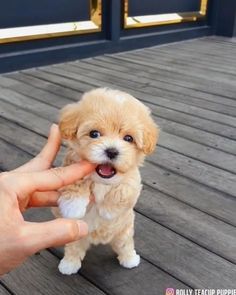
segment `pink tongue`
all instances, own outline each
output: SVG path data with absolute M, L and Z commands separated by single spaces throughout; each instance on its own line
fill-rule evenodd
M 113 167 L 109 165 L 105 165 L 106 164 L 102 165 L 99 165 L 98 169 L 100 174 L 106 176 L 112 175 L 113 173 Z

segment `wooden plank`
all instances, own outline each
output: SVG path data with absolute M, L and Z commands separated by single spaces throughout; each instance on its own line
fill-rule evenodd
M 14 122 L 26 128 L 29 128 L 35 132 L 45 136 L 46 135 L 48 134 L 48 131 L 51 125 L 51 122 L 45 119 L 38 116 L 37 117 L 37 121 L 35 114 L 33 114 L 22 109 L 18 107 L 0 100 L 0 116 L 6 119 Z
M 23 73 L 28 76 L 32 76 L 35 78 L 43 80 L 48 81 L 51 83 L 53 83 L 59 87 L 66 87 L 68 91 L 70 91 L 74 92 L 78 91 L 78 93 L 84 92 L 101 86 L 96 85 L 92 79 L 87 79 L 87 77 L 83 77 L 85 78 L 80 81 L 78 79 L 79 84 L 75 85 L 75 81 L 74 81 L 67 76 L 60 76 L 48 71 L 51 67 L 43 67 L 45 68 L 40 68 L 37 72 L 33 72 L 30 70 L 25 70 Z M 89 86 L 86 82 L 86 81 L 90 83 Z M 84 82 L 82 85 L 81 81 Z M 56 68 L 57 67 L 53 67 L 53 69 Z
M 158 106 L 157 106 L 146 104 L 151 107 L 153 113 L 157 118 L 157 122 L 159 117 L 166 119 L 166 118 L 171 121 L 179 123 L 196 128 L 200 130 L 206 131 L 229 139 L 236 139 L 236 128 L 226 125 L 221 124 L 223 123 L 219 123 L 196 117 L 169 109 Z
M 0 169 L 4 171 L 6 170 L 10 170 L 14 169 L 30 160 L 32 158 L 27 154 L 23 152 L 23 151 L 18 148 L 13 146 L 13 145 L 6 142 L 1 139 L 0 140 Z M 11 155 L 9 156 L 6 155 Z
M 46 137 L 41 135 L 37 134 L 30 130 L 22 127 L 13 122 L 7 120 L 1 117 L 0 118 L 0 126 L 1 124 L 0 133 L 0 138 L 1 138 L 8 143 L 13 145 L 23 150 L 33 157 L 39 153 L 46 142 Z M 60 166 L 62 163 L 63 158 L 65 154 L 65 147 L 62 146 L 58 155 L 54 162 L 55 166 Z M 6 161 L 6 157 L 5 159 L 4 156 L 2 160 Z
M 6 102 L 9 102 L 14 105 L 24 109 L 32 114 L 36 114 L 46 119 L 56 121 L 57 117 L 57 108 L 54 107 L 47 104 L 34 99 L 16 92 L 9 89 L 3 88 L 0 87 L 0 100 L 2 100 Z M 10 96 L 10 101 L 9 99 Z
M 176 91 L 179 92 L 180 88 L 178 84 L 172 82 L 176 79 L 176 77 L 180 76 L 180 81 L 185 80 L 185 77 L 182 78 L 183 75 L 177 75 L 176 73 L 172 73 L 159 68 L 155 64 L 155 68 L 150 73 L 149 66 L 143 74 L 138 73 L 137 76 L 135 71 L 135 75 L 126 71 L 122 76 L 118 73 L 111 69 L 107 69 L 103 67 L 96 66 L 96 62 L 92 60 L 87 60 L 86 63 L 82 61 L 75 63 L 71 66 L 77 65 L 81 71 L 81 68 L 85 70 L 89 67 L 96 72 L 100 73 L 99 77 L 105 73 L 111 75 L 111 77 L 115 77 L 119 80 L 122 80 L 124 85 L 131 81 L 132 83 L 129 85 L 136 85 L 133 83 L 140 84 L 135 86 L 138 88 L 143 84 L 143 89 L 140 90 L 141 92 L 155 94 L 153 93 L 159 94 L 155 92 L 149 90 L 154 87 L 155 91 L 160 91 L 159 88 L 165 89 L 168 93 L 172 91 Z M 232 99 L 222 99 L 222 95 L 218 100 L 219 103 L 224 104 L 225 101 L 231 103 L 230 105 L 235 106 L 236 104 L 235 100 L 231 98 Z M 185 94 L 186 92 L 186 89 L 182 87 L 180 93 Z M 197 86 L 203 83 L 198 83 L 196 79 L 192 79 Z M 224 88 L 229 88 L 226 84 Z M 235 92 L 235 88 L 231 91 Z M 193 93 L 189 95 L 193 96 Z M 141 65 L 136 65 L 139 67 Z M 207 97 L 209 100 L 209 95 Z M 127 59 L 126 64 L 127 66 Z
M 164 80 L 160 77 L 162 77 L 162 71 L 156 69 L 156 67 L 146 66 L 143 63 L 142 65 L 127 60 L 123 60 L 122 57 L 118 56 L 106 56 L 106 58 L 110 58 L 112 62 L 113 63 L 126 65 L 129 70 L 129 71 L 134 70 L 137 72 L 140 67 L 141 66 L 145 71 L 144 73 L 148 72 L 150 74 L 143 74 L 146 75 L 152 75 L 152 79 L 155 79 L 156 83 L 156 87 L 159 87 L 156 91 L 161 89 L 167 93 L 168 95 L 168 93 L 181 96 L 181 93 L 185 98 L 185 96 L 194 97 L 200 99 L 217 103 L 230 106 L 231 105 L 235 107 L 235 102 L 233 98 L 229 98 L 223 97 L 217 94 L 213 94 L 192 89 L 184 88 L 176 85 L 172 85 L 168 80 L 164 79 Z M 161 92 L 160 96 L 164 95 Z
M 234 73 L 227 63 L 224 62 L 224 56 L 221 54 L 222 59 L 218 57 L 213 55 L 201 54 L 194 50 L 192 51 L 185 50 L 185 48 L 178 49 L 174 46 L 160 46 L 156 47 L 150 47 L 143 50 L 136 50 L 132 52 L 136 53 L 140 53 L 145 52 L 148 54 L 157 56 L 161 53 L 160 60 L 162 55 L 165 56 L 170 56 L 170 60 L 176 58 L 176 64 L 173 64 L 174 68 L 177 65 L 184 65 L 189 63 L 189 67 L 196 64 L 196 69 L 206 69 L 209 64 L 209 69 L 213 69 L 215 68 L 217 73 L 220 72 L 230 76 L 235 74 Z M 118 57 L 123 55 L 122 53 L 120 54 L 108 54 L 104 56 L 111 56 Z M 184 60 L 184 56 L 187 58 Z M 214 64 L 211 64 L 211 60 L 212 62 Z M 218 66 L 218 71 L 217 69 Z
M 230 67 L 223 62 L 223 64 L 221 58 L 213 56 L 213 55 L 209 56 L 197 53 L 198 52 L 191 52 L 184 50 L 179 51 L 171 47 L 167 47 L 163 48 L 159 47 L 161 48 L 151 48 L 147 49 L 148 53 L 155 55 L 157 55 L 169 57 L 170 60 L 173 60 L 173 58 L 176 58 L 176 62 L 175 66 L 189 64 L 189 66 L 194 66 L 194 69 L 207 69 L 214 71 L 217 73 L 221 73 L 223 77 L 224 76 L 228 76 L 229 78 L 235 75 L 235 71 Z M 175 51 L 175 55 L 173 55 L 174 53 Z
M 176 122 L 172 122 L 168 120 L 165 119 L 167 118 L 160 118 L 160 115 L 158 118 L 158 122 L 164 131 L 165 130 L 170 133 L 187 138 L 211 147 L 215 147 L 224 151 L 235 154 L 236 152 L 236 145 L 235 141 L 230 140 L 226 138 L 223 138 L 214 134 L 212 134 L 208 132 L 202 132 L 204 131 L 199 132 L 199 130 Z M 75 92 L 75 91 L 68 89 L 68 91 Z M 131 92 L 135 95 L 138 93 Z
M 198 82 L 201 79 L 203 79 L 209 83 L 216 82 L 224 86 L 230 87 L 234 89 L 235 85 L 234 86 L 233 79 L 235 78 L 235 74 L 222 72 L 220 73 L 210 66 L 210 62 L 214 63 L 214 60 L 210 57 L 204 66 L 199 65 L 198 63 L 191 60 L 187 60 L 187 58 L 182 60 L 179 56 L 177 52 L 176 55 L 169 55 L 164 52 L 159 51 L 155 52 L 136 51 L 131 55 L 125 55 L 126 57 L 130 57 L 144 61 L 151 61 L 147 58 L 147 54 L 153 60 L 153 64 L 157 69 L 161 69 L 167 72 L 165 74 L 171 75 L 173 72 L 178 78 L 179 74 L 185 76 L 188 72 L 190 76 L 194 79 L 195 77 Z M 192 56 L 195 58 L 195 55 Z M 191 69 L 191 71 L 188 70 Z
M 39 254 L 35 255 L 30 258 L 21 266 L 15 270 L 1 277 L 1 279 L 6 286 L 15 294 L 20 295 L 25 295 L 40 294 L 44 295 L 67 294 L 82 295 L 97 294 L 99 295 L 106 294 L 92 284 L 81 276 L 80 275 L 74 276 L 65 276 L 61 275 L 57 269 L 58 259 L 53 255 L 47 251 L 41 251 Z
M 152 102 L 159 106 L 168 108 L 188 114 L 202 118 L 205 118 L 213 121 L 218 122 L 232 126 L 236 127 L 236 118 L 215 112 L 207 110 L 193 106 L 187 105 L 183 103 L 160 97 L 157 100 L 156 96 Z M 91 72 L 89 72 L 89 77 L 93 77 L 96 82 L 98 79 L 98 83 L 100 86 L 100 81 L 105 81 L 103 82 L 109 85 L 106 80 L 109 80 L 113 87 L 116 85 L 119 74 L 113 72 L 113 71 L 92 65 Z M 81 69 L 82 62 L 79 63 L 80 68 L 74 69 L 74 67 L 66 64 L 63 67 L 59 66 L 52 68 L 49 69 L 49 71 L 59 75 L 68 76 L 75 79 L 80 79 L 81 73 L 87 74 L 88 71 L 84 68 L 84 73 Z M 127 83 L 126 81 L 120 80 L 119 85 L 126 85 Z M 99 78 L 94 72 L 96 69 L 99 73 Z M 116 76 L 115 78 L 111 79 L 111 76 Z M 90 68 L 91 65 L 85 66 Z M 58 72 L 57 68 L 61 68 Z M 68 71 L 63 71 L 64 68 Z M 141 98 L 145 100 L 145 97 Z M 106 75 L 109 74 L 109 77 Z M 129 82 L 128 77 L 127 80 Z M 139 97 L 141 96 L 139 93 Z M 77 73 L 75 74 L 72 73 Z M 125 73 L 124 76 L 125 78 Z
M 236 226 L 235 203 L 235 197 L 228 196 L 223 193 L 200 184 L 193 180 L 189 178 L 184 177 L 169 170 L 154 165 L 146 161 L 144 168 L 141 169 L 142 174 L 142 178 L 145 184 L 159 191 L 185 203 L 230 224 Z
M 1 285 L 1 280 L 0 283 L 0 295 L 5 295 L 12 294 L 5 288 L 3 288 L 5 287 Z
M 158 70 L 154 64 L 146 65 L 145 62 L 139 61 L 138 63 L 137 59 L 135 62 L 128 59 L 124 59 L 125 56 L 119 55 L 107 55 L 103 58 L 108 59 L 109 59 L 109 62 L 120 64 L 124 66 L 125 66 L 131 70 L 136 70 L 135 74 L 135 75 L 139 75 L 139 70 L 141 75 L 148 75 L 148 73 L 152 75 L 152 80 L 154 79 L 156 82 L 156 86 L 159 88 L 166 88 L 167 93 L 168 92 L 174 92 L 172 91 L 178 92 L 183 95 L 185 94 L 190 96 L 190 97 L 194 96 L 195 97 L 201 98 L 206 100 L 210 100 L 214 102 L 214 96 L 215 98 L 215 102 L 222 103 L 230 105 L 230 102 L 235 99 L 233 98 L 226 98 L 224 95 L 223 97 L 218 94 L 213 94 L 199 91 L 199 90 L 190 89 L 182 87 L 177 85 L 172 85 L 173 86 L 168 89 L 168 85 L 172 84 L 171 81 L 167 80 L 168 79 L 163 79 L 162 75 L 162 71 Z M 235 105 L 235 101 L 231 102 Z M 140 72 L 140 67 L 142 70 Z M 76 63 L 73 64 L 76 65 Z
M 57 76 L 48 74 L 40 75 L 41 71 L 48 68 L 49 67 L 44 67 L 40 69 L 39 69 L 36 71 L 29 70 L 25 70 L 24 73 L 29 73 L 34 77 L 39 77 L 43 80 L 47 82 L 48 81 L 52 82 L 59 86 L 61 86 L 61 84 L 60 83 L 62 82 L 64 86 L 65 87 L 69 88 L 74 89 L 73 86 L 74 86 L 73 81 L 68 80 L 62 77 L 61 78 L 59 82 L 59 80 Z M 77 90 L 83 89 L 83 91 L 87 91 L 93 89 L 94 85 L 92 83 L 90 86 L 89 82 L 85 84 L 79 81 L 78 82 L 76 89 Z
M 210 37 L 209 40 L 210 41 L 215 43 L 224 44 L 231 46 L 235 46 L 236 39 L 234 38 L 230 38 L 222 36 L 214 36 L 214 35 Z
M 174 88 L 178 88 L 175 86 L 201 91 L 218 95 L 222 95 L 222 96 L 230 98 L 234 98 L 234 90 L 230 88 L 231 89 L 227 89 L 225 86 L 223 90 L 218 84 L 213 81 L 209 83 L 204 82 L 204 79 L 202 79 L 194 77 L 194 79 L 186 74 L 183 79 L 179 79 L 176 75 L 172 77 L 171 82 L 172 83 Z M 118 57 L 121 59 L 139 64 L 141 66 L 145 66 L 149 67 L 153 65 L 152 61 L 144 61 L 131 55 L 128 56 L 124 55 Z M 167 79 L 168 75 L 167 78 L 164 71 L 161 76 L 163 80 L 163 82 Z
M 182 43 L 183 42 L 176 43 L 176 46 L 177 50 L 181 50 L 185 48 L 185 47 L 189 49 L 195 49 L 196 47 L 196 52 L 199 53 L 204 50 L 208 53 L 210 53 L 209 49 L 212 48 L 212 52 L 215 56 L 215 54 L 219 54 L 222 55 L 222 46 L 225 46 L 225 50 L 224 53 L 226 52 L 230 53 L 235 51 L 235 44 L 231 42 L 224 42 L 217 40 L 212 42 L 212 40 L 206 38 L 205 40 L 203 39 L 193 40 L 195 41 L 191 42 L 187 41 L 186 44 Z M 171 48 L 171 44 L 170 44 L 166 46 Z M 158 46 L 153 46 L 156 47 Z
M 204 249 L 184 238 L 143 216 L 136 214 L 136 247 L 142 256 L 161 268 L 175 276 L 182 281 L 186 282 L 194 288 L 226 288 L 234 288 L 235 286 L 236 269 L 235 265 Z
M 46 91 L 47 90 L 37 88 L 30 85 L 21 81 L 18 81 L 8 77 L 1 76 L 0 79 L 0 86 L 5 87 L 3 88 L 8 88 L 15 91 L 15 92 L 19 93 L 28 97 L 31 97 L 40 101 L 46 103 L 51 106 L 55 106 L 60 107 L 60 108 L 69 103 L 72 101 L 58 94 L 57 95 L 53 93 Z M 18 73 L 18 77 L 22 75 Z
M 151 75 L 148 71 L 142 73 L 142 76 L 150 79 L 151 80 L 155 80 L 155 78 L 160 76 L 164 78 L 171 83 L 174 81 L 185 80 L 185 76 L 189 76 L 188 81 L 193 81 L 196 83 L 200 83 L 201 80 L 203 80 L 205 85 L 214 83 L 218 83 L 222 87 L 235 89 L 235 85 L 234 82 L 235 76 L 219 73 L 212 71 L 208 68 L 201 68 L 193 67 L 191 71 L 189 70 L 191 66 L 187 61 L 185 66 L 179 61 L 177 53 L 175 57 L 162 56 L 161 54 L 153 54 L 149 52 L 143 51 L 138 51 L 127 54 L 121 56 L 129 57 L 129 58 L 141 61 L 147 62 L 149 63 L 151 58 L 152 63 L 156 70 L 156 76 Z M 89 60 L 88 63 L 93 63 L 93 60 Z M 136 76 L 141 76 L 139 74 Z M 173 64 L 175 65 L 173 68 Z
M 234 57 L 235 51 L 235 46 L 231 44 L 228 44 L 224 43 L 223 45 L 212 42 L 204 41 L 206 42 L 199 42 L 194 44 L 186 43 L 186 44 L 183 49 L 184 50 L 191 52 L 195 52 L 204 55 L 202 56 L 222 57 L 222 60 L 218 59 L 220 60 L 218 61 L 226 64 L 230 64 L 230 61 L 235 61 L 235 55 Z M 178 45 L 177 51 L 180 47 Z M 224 54 L 221 53 L 223 52 Z
M 156 87 L 155 92 L 154 101 L 156 100 L 156 96 L 161 97 L 165 97 L 171 99 L 172 99 L 177 96 L 184 97 L 188 98 L 193 96 L 198 99 L 200 98 L 209 100 L 213 102 L 221 103 L 222 105 L 222 101 L 223 101 L 221 96 L 214 95 L 207 93 L 191 90 L 184 88 L 176 86 L 172 87 L 167 83 L 162 83 L 162 85 L 161 86 L 159 82 L 156 81 L 156 85 L 158 83 L 158 90 Z M 37 78 L 45 79 L 45 77 L 40 72 L 36 72 L 31 70 L 29 71 L 24 71 L 23 75 L 24 74 L 30 75 L 34 75 L 34 77 L 39 77 Z M 80 75 L 81 73 L 80 71 L 76 71 L 76 72 L 80 78 L 85 83 L 89 81 L 90 83 L 94 83 L 94 80 L 90 79 L 88 78 L 90 77 L 84 77 Z M 234 105 L 234 101 L 231 100 L 233 99 L 225 99 L 224 97 L 224 104 L 226 104 L 231 107 Z M 101 86 L 103 85 L 96 85 L 95 83 L 94 87 Z M 118 60 L 118 63 L 122 64 L 122 61 Z M 77 63 L 73 63 L 72 66 L 76 66 Z M 148 93 L 148 97 L 153 94 L 152 93 Z M 81 88 L 76 87 L 78 88 L 75 90 L 80 90 L 81 92 Z M 53 77 L 47 76 L 47 79 L 49 79 Z M 143 91 L 139 90 L 139 94 Z M 140 65 L 138 65 L 138 68 L 140 68 Z M 82 90 L 86 92 L 86 89 Z M 117 84 L 115 87 L 117 88 Z M 124 90 L 124 87 L 122 84 L 123 88 Z M 144 95 L 143 93 L 142 96 Z M 236 107 L 236 102 L 235 105 Z
M 140 67 L 147 67 L 146 71 L 142 75 L 146 77 L 139 77 L 133 74 L 128 74 L 128 71 L 121 76 L 120 74 L 114 71 L 107 69 L 106 72 L 108 73 L 107 78 L 108 82 L 114 78 L 118 81 L 122 81 L 123 86 L 131 88 L 132 86 L 140 91 L 140 92 L 154 94 L 158 94 L 158 87 L 170 92 L 177 92 L 183 95 L 188 95 L 192 96 L 196 94 L 197 97 L 209 99 L 209 97 L 213 97 L 216 96 L 216 102 L 218 97 L 218 102 L 225 103 L 229 102 L 235 106 L 234 95 L 234 90 L 231 91 L 231 96 L 227 97 L 225 92 L 221 93 L 216 91 L 211 93 L 205 89 L 201 89 L 202 81 L 197 82 L 194 78 L 192 82 L 194 85 L 194 87 L 187 87 L 184 85 L 186 78 L 177 80 L 181 82 L 175 82 L 177 76 L 170 73 L 171 77 L 168 77 L 163 70 L 163 72 L 154 67 L 154 72 L 149 73 L 150 67 L 154 65 L 153 63 L 148 64 L 139 60 L 130 59 L 125 56 L 118 55 L 120 56 L 115 56 L 116 59 L 122 60 L 125 64 L 129 63 L 133 64 L 136 63 Z M 72 64 L 70 62 L 70 66 L 79 68 L 78 74 L 80 75 L 85 72 L 81 71 L 84 70 L 87 72 L 87 76 L 97 78 L 105 77 L 102 75 L 105 70 L 101 68 L 83 65 L 83 61 L 79 61 Z M 61 67 L 61 68 L 65 69 L 64 65 L 68 66 L 69 64 L 58 65 L 54 66 L 57 68 Z M 95 75 L 93 71 L 101 73 L 99 75 Z M 91 68 L 91 71 L 88 71 L 88 68 Z M 213 87 L 213 85 L 210 86 L 207 84 L 208 87 Z M 222 101 L 222 97 L 225 99 Z M 44 68 L 45 70 L 49 68 Z
M 187 125 L 175 122 L 158 117 L 156 120 L 158 124 L 161 128 L 162 130 L 167 132 L 167 133 L 176 135 L 180 137 L 185 138 L 194 142 L 200 143 L 209 147 L 212 147 L 217 149 L 223 151 L 236 155 L 236 142 L 233 140 L 226 138 L 220 136 L 212 133 L 197 129 Z
M 97 75 L 94 76 L 94 79 L 92 79 L 88 80 L 89 79 L 81 75 L 81 71 L 82 73 L 81 67 L 81 63 L 80 65 L 80 69 L 75 69 L 73 64 L 72 66 L 73 68 L 73 71 L 76 71 L 77 76 L 77 80 L 79 78 L 80 80 L 85 82 L 85 83 L 89 81 L 89 82 L 94 84 L 95 81 L 93 80 L 99 78 L 100 81 L 101 79 L 101 73 L 99 76 Z M 101 86 L 108 85 L 108 80 L 111 78 L 106 76 L 102 79 L 105 83 L 101 84 L 101 82 L 96 85 L 97 86 Z M 160 91 L 159 89 L 155 89 L 153 90 L 155 95 L 160 95 Z M 115 86 L 117 89 L 117 81 L 119 81 L 119 77 L 116 77 L 115 82 L 116 83 Z M 217 99 L 217 97 L 213 96 L 212 98 L 215 102 Z M 230 99 L 229 104 L 231 107 L 232 109 L 232 99 L 231 101 Z M 123 88 L 125 83 L 123 80 L 121 85 L 122 87 Z M 84 74 L 88 76 L 87 72 L 88 72 L 86 68 Z M 181 90 L 180 95 L 183 96 L 183 91 L 182 92 Z M 158 102 L 161 102 L 159 101 L 163 99 L 159 97 Z M 155 102 L 156 100 L 156 96 L 153 96 Z M 165 88 L 169 88 L 168 83 L 166 87 L 165 85 Z M 222 102 L 222 97 L 220 97 L 220 101 Z M 65 65 L 63 65 L 63 69 L 65 68 Z M 144 92 L 142 91 L 144 90 L 140 89 L 141 92 Z M 165 90 L 167 93 L 169 92 L 165 89 Z M 161 94 L 162 96 L 163 94 L 163 90 Z M 131 83 L 128 83 L 128 87 L 129 85 Z M 194 91 L 189 91 L 190 93 Z M 67 65 L 66 65 L 67 68 L 69 66 Z M 189 95 L 189 93 L 186 94 Z M 235 112 L 232 113 L 235 114 Z M 114 87 L 113 84 L 112 86 Z M 136 84 L 135 86 L 137 86 Z M 145 88 L 147 88 L 146 86 Z M 77 87 L 76 89 L 78 89 Z M 208 96 L 210 96 L 209 94 Z M 75 64 L 76 66 L 76 63 Z M 38 76 L 38 73 L 37 74 Z M 173 102 L 172 103 L 173 105 Z
M 206 142 L 207 138 L 209 138 L 210 134 L 208 134 L 204 140 L 203 142 Z M 214 143 L 215 146 L 216 144 L 221 147 L 222 143 L 222 139 L 220 140 L 221 142 L 220 144 Z M 230 148 L 234 142 L 229 142 L 231 143 L 227 146 Z M 167 127 L 167 122 L 164 123 L 162 127 L 165 128 L 166 125 Z M 230 151 L 230 152 L 234 152 L 235 150 L 234 146 Z M 192 129 L 190 134 L 193 132 Z M 161 121 L 162 121 L 160 118 L 158 119 Z M 184 128 L 184 126 L 180 126 L 183 128 Z M 173 129 L 173 126 L 170 128 Z M 215 137 L 214 140 L 215 142 Z M 160 125 L 162 125 L 161 123 Z
M 235 156 L 202 145 L 180 137 L 166 133 L 162 130 L 158 144 L 158 146 L 162 146 L 166 148 L 192 158 L 212 165 L 213 166 L 226 170 L 230 172 L 236 173 L 235 160 L 236 160 Z
M 152 154 L 149 158 L 152 162 L 157 164 L 162 167 L 167 167 L 167 169 L 184 176 L 192 179 L 206 185 L 219 190 L 227 193 L 233 196 L 236 196 L 236 175 L 227 171 L 223 170 L 190 158 L 167 149 L 159 147 L 157 153 Z
M 55 94 L 57 96 L 62 95 L 68 99 L 78 100 L 79 96 L 80 98 L 80 93 L 77 91 L 72 91 L 72 90 L 50 82 L 27 74 L 29 73 L 25 71 L 24 72 L 16 73 L 11 73 L 7 75 L 4 75 L 8 78 L 12 78 L 18 81 L 19 82 L 23 82 L 37 90 L 38 89 L 43 90 L 49 93 Z M 35 71 L 30 70 L 31 74 L 37 72 Z
M 234 263 L 236 263 L 236 227 L 229 225 L 190 206 L 178 201 L 172 197 L 166 195 L 144 185 L 144 187 L 136 207 L 137 211 L 164 226 L 168 228 L 201 246 L 205 247 L 205 248 Z M 236 205 L 236 199 L 235 201 L 235 207 Z
M 212 147 L 216 147 L 219 149 L 221 149 L 231 153 L 236 153 L 236 148 L 235 141 L 232 141 L 226 138 L 223 138 L 213 134 L 206 132 L 202 132 L 204 131 L 199 132 L 199 130 L 176 122 L 172 122 L 168 120 L 165 119 L 167 118 L 160 118 L 160 116 L 159 115 L 158 121 L 159 125 L 165 130 L 170 133 L 174 133 L 175 135 L 182 136 L 189 139 L 199 142 Z M 130 93 L 132 93 L 137 96 L 138 93 L 137 93 L 133 91 Z M 68 89 L 68 91 L 70 91 L 75 92 L 75 91 Z M 40 74 L 41 76 L 44 74 Z
M 210 121 L 205 119 L 193 116 L 186 113 L 181 113 L 180 111 L 176 111 L 172 109 L 163 107 L 160 106 L 160 98 L 158 101 L 159 106 L 151 104 L 150 105 L 155 114 L 161 117 L 167 118 L 171 119 L 176 122 L 187 124 L 190 126 L 194 127 L 217 134 L 222 135 L 220 136 L 236 139 L 236 129 L 230 126 L 226 125 L 224 126 L 221 122 L 220 124 L 214 121 Z M 72 87 L 76 88 L 76 82 L 68 79 L 70 78 L 76 79 L 80 79 L 78 73 L 65 71 L 54 67 L 51 69 L 47 69 L 47 72 L 57 74 L 58 81 L 64 82 L 65 80 L 70 81 L 70 84 L 74 84 Z M 115 78 L 113 84 L 106 82 L 100 82 L 102 81 L 97 82 L 97 86 L 113 86 L 119 84 Z M 96 73 L 89 72 L 88 76 L 93 76 L 96 80 Z M 108 80 L 110 79 L 108 76 L 104 75 Z M 46 78 L 49 74 L 45 72 Z M 65 65 L 64 68 L 68 68 L 68 65 Z M 81 79 L 85 79 L 84 75 Z M 171 104 L 171 100 L 167 103 Z M 116 88 L 120 88 L 117 85 Z M 134 93 L 131 90 L 130 93 Z M 172 102 L 173 106 L 175 104 Z M 149 105 L 148 103 L 145 104 Z
M 37 154 L 41 149 L 46 142 L 46 137 L 39 135 L 28 129 L 23 128 L 16 123 L 7 120 L 1 117 L 0 118 L 0 137 L 4 140 L 26 151 L 30 154 Z
M 159 70 L 154 68 L 150 70 L 149 68 L 148 72 L 143 70 L 139 70 L 140 66 L 136 64 L 132 63 L 128 64 L 128 63 L 123 64 L 122 61 L 116 59 L 109 56 L 104 57 L 97 57 L 92 59 L 92 60 L 96 61 L 96 65 L 110 69 L 120 72 L 127 72 L 135 74 L 137 76 L 141 76 L 151 77 L 157 81 L 157 85 L 160 97 L 168 98 L 173 100 L 200 107 L 206 109 L 230 115 L 235 116 L 236 112 L 235 107 L 232 107 L 232 99 L 227 100 L 229 105 L 223 104 L 225 98 L 219 97 L 214 98 L 211 94 L 209 97 L 205 97 L 204 99 L 197 97 L 197 93 L 193 95 L 193 93 L 186 95 L 177 92 L 173 93 L 167 86 L 165 89 L 160 88 L 159 85 L 158 76 L 160 75 Z M 91 61 L 91 59 L 84 60 L 86 63 Z
M 192 76 L 196 72 L 200 73 L 205 70 L 214 71 L 218 75 L 222 75 L 224 79 L 226 77 L 230 78 L 234 77 L 235 73 L 234 71 L 223 64 L 218 64 L 217 59 L 207 56 L 202 55 L 195 53 L 190 53 L 183 50 L 179 51 L 174 48 L 169 46 L 169 47 L 148 48 L 144 50 L 135 51 L 135 54 L 141 54 L 145 53 L 151 57 L 156 59 L 156 63 L 165 66 L 169 66 L 169 62 L 172 61 L 172 68 L 169 70 L 176 70 L 177 67 L 183 70 L 188 67 L 192 69 Z M 116 60 L 116 56 L 118 58 L 124 55 L 106 55 L 105 58 L 109 57 Z M 154 63 L 150 70 L 155 70 L 155 65 Z
M 227 61 L 230 62 L 231 55 L 232 55 L 232 59 L 234 62 L 235 58 L 233 55 L 235 54 L 235 47 L 231 44 L 227 43 L 221 44 L 217 44 L 217 43 L 205 40 L 204 42 L 198 40 L 195 42 L 189 42 L 174 44 L 164 47 L 168 50 L 170 48 L 175 48 L 176 51 L 181 51 L 186 52 L 184 51 L 194 54 L 200 54 L 203 58 L 208 56 L 212 58 L 214 58 L 218 57 L 218 60 L 218 62 L 226 63 L 227 65 Z M 222 60 L 220 59 L 219 58 L 220 57 L 222 57 Z
M 209 42 L 213 44 L 217 44 L 218 43 L 222 44 L 222 43 L 229 46 L 235 47 L 235 38 L 230 38 L 222 36 L 215 36 L 213 35 L 208 38 L 206 37 L 204 38 L 200 38 L 199 41 L 203 41 L 209 43 Z
M 228 66 L 228 60 L 224 60 L 225 56 L 221 54 L 221 58 L 220 58 L 213 53 L 211 56 L 203 54 L 200 53 L 196 51 L 192 52 L 184 49 L 178 50 L 175 49 L 175 56 L 173 56 L 173 54 L 174 48 L 170 46 L 168 47 L 158 47 L 160 48 L 154 47 L 149 48 L 145 49 L 151 54 L 155 55 L 160 53 L 164 56 L 170 56 L 170 60 L 171 59 L 175 57 L 180 58 L 178 63 L 178 59 L 176 64 L 184 64 L 188 62 L 190 65 L 195 64 L 197 65 L 197 68 L 204 68 L 206 69 L 209 65 L 209 69 L 216 69 L 216 72 L 221 72 L 225 74 L 226 75 L 234 75 L 234 73 Z M 184 61 L 184 56 L 186 56 L 186 58 Z M 234 60 L 231 61 L 234 62 Z

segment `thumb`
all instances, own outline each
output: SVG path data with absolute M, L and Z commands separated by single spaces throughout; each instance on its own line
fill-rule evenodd
M 43 249 L 51 247 L 61 246 L 66 244 L 80 239 L 88 234 L 88 227 L 86 223 L 82 221 L 78 220 L 74 220 L 66 219 L 59 218 L 51 221 L 40 223 L 35 223 L 27 222 L 25 228 L 25 246 L 29 253 L 32 254 Z

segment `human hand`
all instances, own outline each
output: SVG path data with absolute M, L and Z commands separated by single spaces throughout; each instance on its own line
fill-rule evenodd
M 53 124 L 47 143 L 41 152 L 32 160 L 26 164 L 10 172 L 4 172 L 0 174 L 0 270 L 0 274 L 4 274 L 19 265 L 29 256 L 44 248 L 62 245 L 76 240 L 86 235 L 88 231 L 87 225 L 81 221 L 65 219 L 58 219 L 51 221 L 40 223 L 28 222 L 23 219 L 22 212 L 28 208 L 35 207 L 56 206 L 59 195 L 57 189 L 70 184 L 83 177 L 93 171 L 94 166 L 87 162 L 82 162 L 65 167 L 54 168 L 50 168 L 60 147 L 61 141 L 59 130 L 57 126 Z

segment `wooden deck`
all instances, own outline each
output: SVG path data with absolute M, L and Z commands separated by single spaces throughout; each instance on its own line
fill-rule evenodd
M 142 170 L 144 189 L 136 208 L 136 247 L 142 258 L 140 266 L 132 270 L 126 270 L 120 267 L 110 249 L 106 247 L 91 248 L 78 275 L 67 277 L 59 274 L 57 267 L 59 259 L 62 254 L 61 249 L 46 250 L 28 260 L 24 265 L 1 278 L 0 294 L 32 295 L 37 294 L 69 294 L 160 295 L 165 294 L 165 288 L 191 289 L 195 288 L 228 289 L 236 288 L 236 153 L 236 44 L 234 40 L 211 37 L 141 50 L 86 59 L 74 62 L 2 75 L 0 81 L 0 170 L 12 169 L 30 159 L 39 152 L 45 141 L 51 123 L 57 120 L 58 110 L 66 104 L 77 100 L 84 91 L 100 86 L 107 86 L 124 90 L 134 95 L 152 109 L 154 117 L 162 130 L 157 150 L 147 161 L 145 166 Z M 31 220 L 43 220 L 51 218 L 48 210 L 30 210 L 26 217 Z M 57 158 L 56 165 L 60 165 L 61 156 Z

